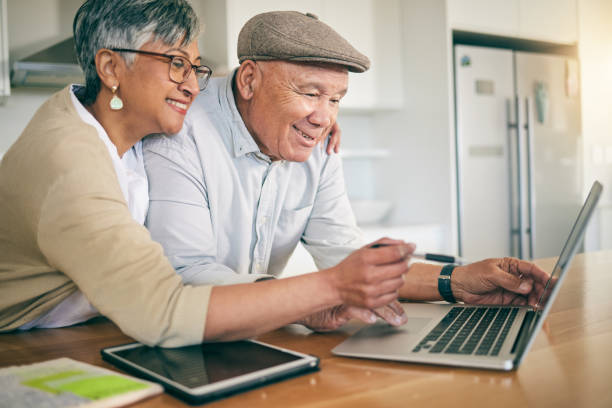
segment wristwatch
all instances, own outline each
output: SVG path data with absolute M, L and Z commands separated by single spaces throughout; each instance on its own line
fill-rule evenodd
M 450 303 L 456 303 L 456 299 L 453 295 L 451 288 L 451 275 L 454 269 L 458 265 L 452 264 L 448 264 L 443 267 L 438 278 L 438 289 L 441 296 L 444 300 Z

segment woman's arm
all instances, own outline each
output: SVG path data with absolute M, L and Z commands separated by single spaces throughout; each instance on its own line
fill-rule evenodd
M 373 249 L 367 246 L 355 251 L 335 267 L 310 274 L 284 279 L 262 281 L 254 283 L 214 287 L 212 291 L 204 336 L 205 341 L 221 340 L 225 341 L 255 336 L 300 320 L 326 309 L 341 305 L 348 306 L 357 306 L 350 309 L 352 316 L 368 321 L 371 313 L 368 309 L 374 309 L 386 306 L 397 298 L 398 291 L 404 281 L 402 276 L 407 270 L 406 258 L 415 249 L 412 244 L 395 243 L 382 248 Z M 397 242 L 387 239 L 383 239 L 376 242 Z

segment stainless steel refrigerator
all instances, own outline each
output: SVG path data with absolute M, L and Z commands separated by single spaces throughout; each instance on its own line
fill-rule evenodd
M 459 252 L 462 256 L 472 259 L 502 256 L 516 256 L 524 259 L 557 256 L 580 206 L 582 198 L 582 165 L 579 82 L 577 61 L 571 57 L 474 46 L 455 45 L 455 84 Z

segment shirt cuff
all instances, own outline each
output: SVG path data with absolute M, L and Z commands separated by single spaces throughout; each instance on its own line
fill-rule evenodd
M 167 331 L 170 335 L 164 336 L 158 344 L 163 347 L 177 347 L 202 343 L 204 335 L 208 308 L 212 286 L 194 286 L 186 285 L 182 287 L 182 292 L 175 306 L 172 323 Z

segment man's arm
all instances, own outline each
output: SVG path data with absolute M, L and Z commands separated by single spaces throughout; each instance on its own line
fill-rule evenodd
M 359 319 L 367 323 L 373 323 L 377 317 L 372 310 L 384 307 L 397 298 L 397 291 L 403 284 L 403 274 L 407 270 L 406 258 L 414 249 L 414 245 L 392 244 L 381 250 L 365 247 L 353 253 L 338 265 L 332 268 L 309 274 L 289 278 L 245 284 L 214 287 L 212 292 L 205 335 L 205 340 L 231 340 L 255 336 L 314 315 L 309 321 L 318 320 L 322 330 L 334 329 L 352 318 Z M 389 316 L 389 323 L 398 325 L 406 321 L 393 321 Z M 322 318 L 334 321 L 321 322 Z M 404 313 L 398 310 L 397 314 Z
M 330 144 L 339 142 L 340 130 L 336 123 L 329 139 L 327 149 L 321 148 L 322 153 L 325 149 L 327 154 L 320 154 L 317 159 L 322 160 L 321 176 L 312 210 L 301 240 L 305 247 L 311 255 L 319 269 L 328 268 L 337 264 L 358 248 L 362 246 L 365 242 L 361 231 L 356 224 L 346 191 L 341 160 L 338 156 L 326 157 L 330 153 Z M 337 306 L 309 316 L 299 322 L 315 330 L 322 331 L 337 329 L 353 317 L 367 322 L 362 316 L 378 316 L 393 325 L 400 325 L 406 322 L 406 316 L 400 304 L 395 300 L 388 304 L 371 310 L 358 308 L 346 305 Z M 386 239 L 390 243 L 399 244 L 404 242 Z
M 542 293 L 548 279 L 549 275 L 535 264 L 514 258 L 499 258 L 485 260 L 467 265 L 454 267 L 451 277 L 451 290 L 456 300 L 471 304 L 492 304 L 535 305 Z M 438 279 L 442 266 L 422 263 L 416 263 L 411 266 L 404 285 L 400 290 L 400 298 L 422 301 L 442 300 L 438 290 Z

